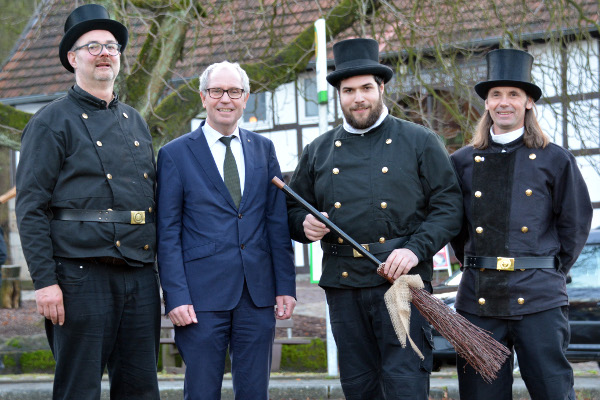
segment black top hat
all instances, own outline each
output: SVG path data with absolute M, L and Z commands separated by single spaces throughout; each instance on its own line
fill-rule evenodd
M 376 75 L 381 77 L 386 84 L 393 75 L 393 70 L 389 67 L 379 63 L 379 46 L 378 42 L 372 39 L 350 39 L 338 42 L 333 47 L 335 70 L 327 75 L 326 80 L 333 86 L 337 86 L 338 82 L 343 79 L 354 76 L 363 75 Z
M 117 21 L 110 19 L 108 12 L 103 6 L 94 4 L 83 5 L 77 8 L 70 14 L 65 23 L 64 28 L 65 33 L 59 45 L 59 55 L 62 65 L 69 71 L 73 73 L 74 71 L 67 58 L 67 54 L 79 38 L 84 34 L 93 30 L 106 30 L 112 33 L 117 41 L 121 46 L 121 51 L 125 50 L 128 40 L 128 31 L 126 27 Z
M 481 82 L 475 85 L 475 91 L 484 100 L 487 98 L 489 90 L 494 87 L 503 86 L 517 87 L 522 89 L 536 101 L 541 97 L 542 93 L 541 89 L 531 82 L 531 72 L 533 61 L 533 56 L 525 51 L 514 49 L 500 49 L 489 52 L 486 56 L 487 62 L 487 81 Z

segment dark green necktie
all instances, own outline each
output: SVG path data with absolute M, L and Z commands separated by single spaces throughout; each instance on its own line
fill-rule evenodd
M 236 136 L 232 135 L 233 136 L 225 136 L 220 138 L 219 140 L 226 145 L 226 150 L 223 169 L 224 173 L 224 182 L 230 193 L 237 208 L 239 208 L 241 197 L 240 180 L 236 161 L 231 149 L 231 140 Z

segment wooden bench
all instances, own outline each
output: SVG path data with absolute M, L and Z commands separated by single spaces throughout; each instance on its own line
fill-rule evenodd
M 165 346 L 161 346 L 163 369 L 168 373 L 185 373 L 185 365 L 182 360 L 182 366 L 178 367 L 175 361 L 175 357 L 178 353 L 174 338 L 175 334 L 173 325 L 169 318 L 163 315 L 161 319 L 161 331 L 160 344 Z M 275 338 L 272 350 L 272 357 L 271 372 L 279 371 L 281 363 L 282 345 L 293 345 L 310 344 L 312 338 L 292 337 L 293 319 L 286 320 L 276 320 L 276 328 L 283 328 L 287 330 L 286 337 Z
M 281 363 L 282 345 L 295 345 L 310 344 L 312 339 L 313 338 L 295 337 L 292 336 L 293 320 L 292 318 L 285 320 L 276 320 L 276 328 L 287 328 L 287 337 L 279 338 L 275 337 L 272 350 L 272 357 L 271 372 L 275 372 L 279 371 Z
M 161 327 L 160 344 L 168 346 L 161 346 L 163 370 L 168 373 L 185 374 L 185 364 L 181 361 L 181 367 L 178 367 L 176 361 L 176 355 L 179 354 L 175 342 L 174 335 L 175 337 L 174 327 L 171 321 L 168 317 L 164 316 L 164 311 L 161 320 Z

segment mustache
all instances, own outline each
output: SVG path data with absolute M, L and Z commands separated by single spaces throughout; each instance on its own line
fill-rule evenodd
M 104 65 L 108 65 L 112 67 L 113 65 L 113 61 L 108 58 L 100 60 L 95 63 L 95 66 Z
M 358 105 L 360 106 L 355 106 L 350 108 L 351 111 L 361 110 L 366 109 L 370 109 L 371 107 L 372 106 L 362 105 Z

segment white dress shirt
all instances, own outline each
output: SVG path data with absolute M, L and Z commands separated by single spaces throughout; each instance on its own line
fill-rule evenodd
M 222 179 L 224 179 L 224 173 L 223 169 L 226 150 L 226 145 L 219 140 L 223 135 L 214 129 L 207 123 L 205 123 L 202 128 L 209 147 L 217 167 Z M 241 191 L 242 195 L 244 191 L 245 177 L 245 165 L 243 151 L 238 126 L 232 134 L 236 136 L 231 142 L 231 149 L 235 159 L 240 180 Z

